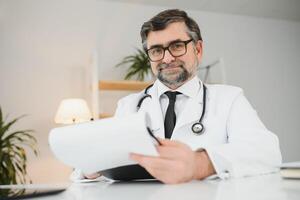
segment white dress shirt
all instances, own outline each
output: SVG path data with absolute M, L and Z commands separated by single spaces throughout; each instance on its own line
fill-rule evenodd
M 193 78 L 185 84 L 175 90 L 171 90 L 166 86 L 158 80 L 157 86 L 159 99 L 160 99 L 160 103 L 163 116 L 164 120 L 165 118 L 166 112 L 169 102 L 169 100 L 166 94 L 164 94 L 165 92 L 170 91 L 176 91 L 182 93 L 177 95 L 176 94 L 176 99 L 175 106 L 174 110 L 176 115 L 176 118 L 179 118 L 189 98 L 197 98 L 197 95 L 202 86 L 202 84 L 200 80 L 196 76 Z

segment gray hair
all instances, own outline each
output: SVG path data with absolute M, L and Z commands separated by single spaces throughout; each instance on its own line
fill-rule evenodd
M 149 33 L 149 32 L 154 31 L 163 30 L 170 24 L 176 22 L 184 22 L 187 28 L 187 33 L 195 43 L 199 40 L 203 41 L 202 40 L 201 33 L 198 25 L 193 19 L 188 16 L 186 12 L 178 9 L 170 9 L 161 12 L 142 25 L 140 33 L 142 41 L 142 44 L 145 51 L 147 50 L 147 37 Z

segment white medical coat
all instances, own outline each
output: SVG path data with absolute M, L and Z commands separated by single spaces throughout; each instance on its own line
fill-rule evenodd
M 277 136 L 268 130 L 266 128 L 257 115 L 256 111 L 252 107 L 244 96 L 242 89 L 237 87 L 222 85 L 207 85 L 206 111 L 203 120 L 205 131 L 203 135 L 197 135 L 192 132 L 191 127 L 195 122 L 199 121 L 202 112 L 203 98 L 203 89 L 199 90 L 197 98 L 190 98 L 177 120 L 171 139 L 180 141 L 188 145 L 194 150 L 203 148 L 207 151 L 219 178 L 248 176 L 273 172 L 277 171 L 277 167 L 281 162 L 281 155 Z M 164 138 L 164 121 L 157 90 L 157 81 L 147 92 L 152 96 L 144 100 L 139 110 L 137 110 L 138 101 L 143 97 L 144 91 L 126 96 L 119 101 L 115 116 L 125 116 L 128 114 L 138 112 L 146 112 L 150 118 L 149 125 L 157 137 Z

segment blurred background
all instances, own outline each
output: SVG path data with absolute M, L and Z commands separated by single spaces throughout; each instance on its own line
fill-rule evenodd
M 209 72 L 217 78 L 217 82 L 243 87 L 246 96 L 257 111 L 264 124 L 279 137 L 284 161 L 300 160 L 300 125 L 299 121 L 300 103 L 300 1 L 294 0 L 191 0 L 179 1 L 157 0 L 6 0 L 0 0 L 0 105 L 4 114 L 9 114 L 8 119 L 24 114 L 28 115 L 16 124 L 15 129 L 34 129 L 40 153 L 39 158 L 29 153 L 28 172 L 34 183 L 49 183 L 67 181 L 72 169 L 55 159 L 48 146 L 48 135 L 50 130 L 58 125 L 53 121 L 60 102 L 67 98 L 82 98 L 87 100 L 89 106 L 92 106 L 90 90 L 87 85 L 91 72 L 88 67 L 93 63 L 98 67 L 96 77 L 100 80 L 123 80 L 127 69 L 123 67 L 115 67 L 124 57 L 134 53 L 136 48 L 142 48 L 139 32 L 142 24 L 160 11 L 170 8 L 185 9 L 199 24 L 204 42 L 204 59 L 201 66 L 221 61 Z M 114 112 L 119 92 L 115 94 L 99 94 L 99 112 Z

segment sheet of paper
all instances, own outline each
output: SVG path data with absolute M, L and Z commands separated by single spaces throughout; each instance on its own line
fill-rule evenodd
M 84 123 L 57 128 L 50 130 L 49 141 L 50 147 L 57 158 L 73 168 L 81 169 L 85 173 L 90 173 L 120 166 L 135 164 L 134 162 L 129 159 L 129 153 L 132 152 L 147 155 L 156 156 L 158 155 L 152 138 L 148 133 L 146 127 L 146 117 L 145 113 L 136 113 L 120 118 L 113 118 L 105 119 Z

